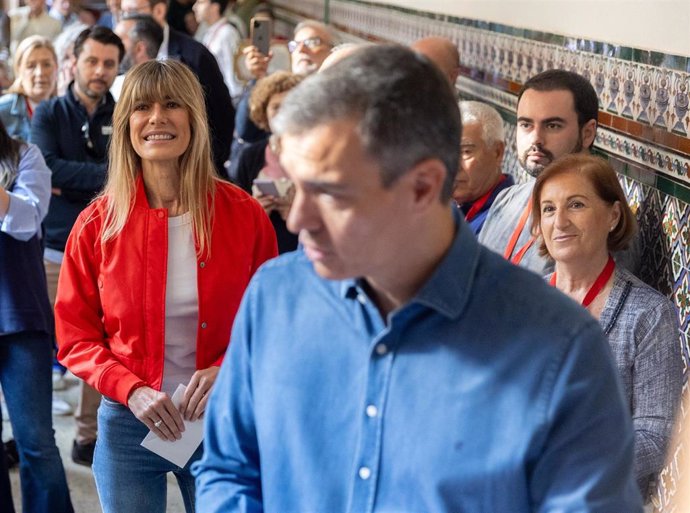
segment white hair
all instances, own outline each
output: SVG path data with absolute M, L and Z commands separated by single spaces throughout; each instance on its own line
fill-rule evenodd
M 485 103 L 476 101 L 461 101 L 459 104 L 463 126 L 474 123 L 479 123 L 482 128 L 482 137 L 485 143 L 490 146 L 499 141 L 505 143 L 505 137 L 503 121 L 500 115 L 496 109 Z
M 319 21 L 310 19 L 305 19 L 297 24 L 294 30 L 293 34 L 297 35 L 296 34 L 300 31 L 305 28 L 311 28 L 315 30 L 323 33 L 328 36 L 329 41 L 325 41 L 323 42 L 332 46 L 336 46 L 337 43 L 335 35 L 332 29 L 327 25 Z

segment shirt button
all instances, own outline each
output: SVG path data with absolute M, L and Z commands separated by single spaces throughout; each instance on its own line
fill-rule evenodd
M 376 417 L 378 412 L 377 407 L 373 405 L 368 405 L 366 408 L 366 415 L 371 418 Z
M 158 218 L 162 218 L 164 217 L 164 213 L 161 211 L 160 210 L 157 214 Z
M 199 266 L 202 268 L 205 268 L 205 264 L 206 266 L 205 262 L 200 262 Z
M 375 348 L 375 350 L 377 354 L 382 356 L 385 355 L 388 351 L 388 349 L 386 345 L 382 343 L 380 344 L 378 344 Z
M 367 467 L 361 467 L 358 472 L 359 477 L 364 480 L 367 480 L 371 475 L 371 470 Z
M 366 303 L 366 297 L 363 293 L 359 293 L 357 296 L 357 300 L 363 305 L 367 304 Z
M 207 324 L 206 322 L 202 322 L 201 324 L 201 328 L 203 329 L 207 328 Z

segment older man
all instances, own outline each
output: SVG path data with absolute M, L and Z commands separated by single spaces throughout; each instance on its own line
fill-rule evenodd
M 448 80 L 427 60 L 400 46 L 375 46 L 358 51 L 301 84 L 288 95 L 275 121 L 275 133 L 281 140 L 281 163 L 295 185 L 296 194 L 287 226 L 299 235 L 304 251 L 290 253 L 265 265 L 252 279 L 235 322 L 230 347 L 207 408 L 204 457 L 196 468 L 198 512 L 459 512 L 642 512 L 641 502 L 632 473 L 632 427 L 606 342 L 596 320 L 534 275 L 509 264 L 480 245 L 449 201 L 458 162 L 460 116 Z
M 318 21 L 308 19 L 301 22 L 294 28 L 293 39 L 288 44 L 288 48 L 291 54 L 291 64 L 293 73 L 308 75 L 317 72 L 335 45 L 335 39 L 330 28 L 326 25 Z M 269 134 L 255 125 L 249 117 L 249 98 L 255 81 L 267 76 L 269 63 L 273 55 L 264 55 L 254 46 L 248 46 L 243 51 L 245 55 L 245 65 L 253 78 L 243 95 L 237 107 L 235 122 L 236 129 L 233 142 L 230 173 L 231 179 L 236 173 L 236 167 L 239 160 L 239 156 L 248 143 L 258 142 L 267 138 Z
M 118 22 L 115 28 L 115 32 L 122 40 L 125 49 L 125 53 L 120 68 L 126 72 L 135 65 L 155 59 L 163 39 L 163 29 L 151 16 L 138 14 L 127 14 Z
M 514 184 L 512 176 L 502 173 L 502 164 L 505 148 L 503 122 L 499 113 L 487 104 L 474 101 L 460 101 L 463 130 L 460 146 L 460 164 L 453 191 L 453 197 L 461 210 L 475 235 L 480 232 L 489 210 L 494 201 L 500 192 Z
M 430 36 L 418 40 L 411 44 L 411 48 L 415 51 L 430 59 L 435 64 L 436 64 L 447 78 L 450 84 L 454 86 L 460 73 L 460 58 L 457 46 L 448 38 L 437 36 Z

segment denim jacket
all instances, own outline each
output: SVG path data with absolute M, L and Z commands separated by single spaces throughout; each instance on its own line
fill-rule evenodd
M 31 130 L 30 125 L 30 119 L 26 104 L 25 97 L 17 93 L 9 93 L 0 97 L 0 119 L 11 137 L 18 139 L 25 142 L 29 142 Z

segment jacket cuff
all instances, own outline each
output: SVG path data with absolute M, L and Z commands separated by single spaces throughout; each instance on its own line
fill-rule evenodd
M 101 393 L 127 406 L 129 397 L 132 391 L 141 386 L 145 386 L 147 384 L 123 365 L 114 365 L 102 374 L 98 388 Z

